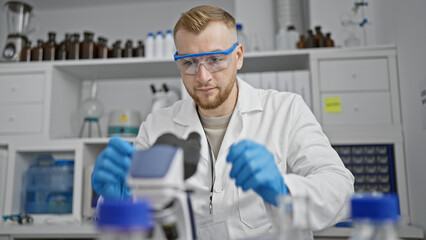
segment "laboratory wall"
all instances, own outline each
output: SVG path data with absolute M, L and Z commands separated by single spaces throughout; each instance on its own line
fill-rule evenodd
M 426 168 L 426 69 L 426 48 L 425 44 L 426 32 L 424 25 L 426 21 L 426 1 L 420 0 L 399 1 L 395 0 L 377 0 L 367 1 L 368 5 L 365 9 L 365 16 L 371 24 L 365 25 L 365 33 L 359 26 L 355 27 L 356 36 L 361 40 L 366 37 L 367 46 L 389 44 L 397 45 L 398 74 L 400 83 L 399 87 L 401 99 L 402 116 L 406 163 L 411 220 L 413 225 L 421 226 L 426 231 L 426 210 L 425 206 L 426 200 L 426 176 L 424 172 Z M 322 25 L 325 30 L 333 33 L 338 45 L 344 46 L 344 42 L 350 29 L 342 26 L 341 21 L 349 15 L 353 14 L 352 10 L 355 1 L 345 0 L 310 0 L 310 10 L 311 26 Z
M 192 1 L 194 0 L 158 1 L 146 0 L 142 1 L 130 0 L 119 1 L 103 0 L 81 1 L 83 0 L 69 1 L 39 0 L 25 0 L 29 3 L 34 6 L 34 13 L 33 24 L 35 31 L 29 36 L 34 45 L 38 38 L 47 41 L 47 31 L 55 31 L 57 34 L 56 41 L 63 41 L 65 33 L 74 32 L 80 33 L 80 40 L 84 30 L 95 32 L 95 41 L 99 35 L 108 38 L 108 46 L 117 40 L 122 40 L 122 47 L 127 39 L 132 39 L 135 45 L 137 40 L 146 38 L 148 32 L 155 32 L 159 30 L 164 32 L 169 29 L 173 29 L 174 25 L 181 14 L 194 6 L 205 4 L 213 4 L 234 14 L 234 6 L 233 1 L 219 0 L 213 2 L 208 0 Z M 0 23 L 0 40 L 1 46 L 3 46 L 7 33 L 5 21 L 5 12 L 3 6 L 7 0 L 1 0 Z

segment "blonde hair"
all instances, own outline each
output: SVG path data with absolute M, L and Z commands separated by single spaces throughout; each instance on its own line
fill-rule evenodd
M 214 22 L 219 22 L 223 23 L 230 29 L 236 29 L 236 23 L 234 17 L 224 10 L 220 8 L 206 5 L 204 5 L 195 7 L 184 13 L 182 15 L 177 22 L 175 26 L 173 32 L 175 38 L 177 31 L 182 29 L 191 32 L 195 33 L 199 33 L 205 29 L 209 23 Z

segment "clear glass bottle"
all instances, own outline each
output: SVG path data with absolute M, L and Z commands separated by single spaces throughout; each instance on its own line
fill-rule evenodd
M 97 228 L 100 233 L 100 240 L 141 240 L 150 239 L 150 236 L 153 223 L 150 208 L 150 206 L 147 201 L 130 202 L 124 201 L 111 201 L 105 201 L 99 204 L 97 214 Z
M 376 192 L 374 193 L 356 193 L 351 200 L 351 217 L 355 224 L 354 230 L 350 240 L 397 240 L 399 239 L 395 229 L 395 224 L 399 221 L 398 206 L 398 198 L 396 194 L 385 194 Z
M 56 37 L 56 33 L 54 32 L 49 32 L 48 35 L 48 41 L 44 44 L 43 49 L 43 60 L 46 61 L 51 61 L 55 60 L 56 55 L 56 51 L 58 46 L 55 39 Z
M 298 240 L 313 239 L 313 235 L 309 218 L 309 211 L 311 202 L 309 198 L 305 196 L 292 196 L 288 194 L 278 196 L 278 213 L 274 220 L 277 227 L 277 230 L 274 239 L 277 240 Z

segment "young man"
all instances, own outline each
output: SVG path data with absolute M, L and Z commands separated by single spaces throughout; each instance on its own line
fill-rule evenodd
M 174 29 L 174 37 L 177 50 L 175 57 L 185 87 L 192 99 L 181 100 L 172 106 L 150 114 L 141 126 L 134 146 L 138 149 L 148 149 L 163 133 L 172 133 L 181 138 L 186 138 L 192 131 L 201 134 L 201 157 L 196 174 L 187 180 L 188 186 L 206 194 L 196 194 L 192 200 L 199 237 L 203 239 L 245 239 L 269 233 L 272 229 L 271 216 L 277 205 L 277 197 L 288 192 L 292 197 L 305 196 L 310 198 L 309 220 L 312 230 L 319 230 L 330 226 L 345 218 L 347 211 L 345 204 L 353 192 L 353 176 L 344 166 L 323 132 L 319 124 L 301 97 L 293 93 L 256 89 L 237 77 L 237 72 L 243 65 L 243 46 L 238 43 L 235 20 L 231 15 L 219 8 L 208 6 L 198 6 L 181 15 Z M 105 197 L 120 196 L 120 191 L 134 148 L 122 140 L 115 137 L 98 157 L 92 179 L 94 190 Z

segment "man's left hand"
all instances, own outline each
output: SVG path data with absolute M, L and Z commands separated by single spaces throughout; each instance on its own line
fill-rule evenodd
M 277 195 L 287 194 L 287 189 L 284 183 L 284 180 L 274 160 L 273 154 L 267 150 L 265 146 L 259 144 L 249 140 L 244 140 L 231 146 L 229 153 L 226 161 L 232 163 L 232 168 L 230 173 L 230 177 L 235 179 L 237 187 L 241 187 L 243 191 L 246 191 L 252 189 L 264 199 L 264 201 L 277 206 Z

